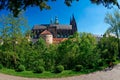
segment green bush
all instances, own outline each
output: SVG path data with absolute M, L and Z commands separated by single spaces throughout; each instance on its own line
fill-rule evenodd
M 76 65 L 75 67 L 75 71 L 81 71 L 83 68 L 83 66 L 81 65 Z
M 56 66 L 54 73 L 55 72 L 56 73 L 60 73 L 64 70 L 64 66 L 60 65 Z
M 21 72 L 25 70 L 25 69 L 24 65 L 19 65 L 16 70 L 17 72 Z
M 0 69 L 4 68 L 3 67 L 1 63 L 0 65 Z
M 45 67 L 40 66 L 33 69 L 35 70 L 32 72 L 37 73 L 43 73 L 45 69 L 43 68 Z

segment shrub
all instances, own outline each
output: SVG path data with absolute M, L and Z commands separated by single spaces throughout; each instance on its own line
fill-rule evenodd
M 76 65 L 75 67 L 75 71 L 81 71 L 83 68 L 83 66 L 81 65 Z
M 43 73 L 45 69 L 43 68 L 45 67 L 40 66 L 38 67 L 36 67 L 33 72 L 36 73 Z
M 4 68 L 3 67 L 1 63 L 0 65 L 0 69 Z
M 25 69 L 24 65 L 19 65 L 16 70 L 17 72 L 21 72 L 25 70 Z
M 60 65 L 56 66 L 54 73 L 55 72 L 56 73 L 60 73 L 64 70 L 64 66 Z

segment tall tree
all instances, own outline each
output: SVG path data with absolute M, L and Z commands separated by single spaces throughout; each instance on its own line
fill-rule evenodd
M 108 37 L 104 36 L 103 38 L 101 38 L 97 45 L 97 51 L 100 55 L 101 57 L 102 65 L 103 63 L 106 64 L 106 63 L 109 64 L 111 62 L 115 62 L 118 58 L 118 47 L 117 38 L 116 38 L 113 36 L 109 36 L 111 35 L 107 36 Z
M 26 28 L 28 28 L 27 21 L 24 17 L 24 16 L 22 13 L 17 16 L 19 17 L 14 17 L 13 14 L 9 14 L 5 16 L 6 15 L 1 16 L 0 21 L 0 36 L 3 40 L 3 41 L 7 43 L 7 42 L 12 41 L 9 43 L 13 43 L 14 44 L 20 41 L 20 37 L 21 39 L 23 37 L 23 33 Z M 9 38 L 9 41 L 8 40 Z
M 2 39 L 3 38 L 8 36 L 11 37 L 18 37 L 18 33 L 19 35 L 23 35 L 24 30 L 29 28 L 28 27 L 27 18 L 26 20 L 23 14 L 24 13 L 22 13 L 17 16 L 19 17 L 14 17 L 13 14 L 3 15 L 0 17 L 0 24 L 1 28 L 0 26 L 1 30 L 0 32 L 1 34 Z M 24 26 L 25 28 L 26 29 L 23 28 Z
M 50 5 L 47 4 L 48 0 L 0 0 L 0 10 L 4 9 L 11 10 L 9 11 L 13 12 L 14 16 L 17 16 L 18 15 L 20 11 L 25 10 L 27 10 L 25 9 L 29 6 L 38 6 L 41 10 L 46 9 L 50 9 Z M 111 7 L 111 3 L 113 5 L 119 6 L 117 7 L 120 8 L 118 1 L 119 0 L 89 0 L 93 3 L 98 4 L 102 4 L 106 7 Z M 64 0 L 64 2 L 67 6 L 71 6 L 72 2 L 76 1 L 80 1 L 78 0 Z M 57 0 L 51 0 L 52 2 Z
M 120 12 L 117 10 L 115 10 L 113 14 L 107 13 L 105 18 L 105 22 L 110 25 L 110 26 L 106 32 L 106 33 L 110 34 L 109 33 L 115 34 L 115 35 L 117 38 L 118 46 L 118 50 L 119 56 L 120 58 Z

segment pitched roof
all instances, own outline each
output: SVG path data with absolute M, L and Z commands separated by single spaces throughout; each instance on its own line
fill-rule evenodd
M 34 24 L 33 29 L 47 29 L 47 27 L 56 27 L 58 29 L 69 29 L 67 30 L 72 29 L 72 25 L 62 25 L 50 24 L 42 24 L 40 25 L 35 25 Z
M 49 30 L 43 30 L 45 31 L 41 32 L 41 35 L 52 35 L 51 32 L 47 31 Z

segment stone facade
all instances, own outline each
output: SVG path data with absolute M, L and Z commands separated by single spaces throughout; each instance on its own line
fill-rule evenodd
M 77 25 L 74 17 L 73 15 L 71 20 L 70 18 L 70 25 L 63 25 L 59 24 L 58 18 L 56 16 L 55 21 L 56 22 L 50 21 L 50 24 L 44 24 L 38 25 L 34 25 L 32 29 L 33 36 L 31 37 L 34 39 L 38 39 L 39 38 L 41 33 L 46 30 L 50 32 L 53 36 L 53 38 L 68 38 L 69 36 L 74 34 L 77 30 Z
M 47 44 L 52 44 L 53 42 L 53 35 L 48 31 L 47 30 L 43 31 L 40 35 L 40 37 L 42 37 L 45 41 Z

